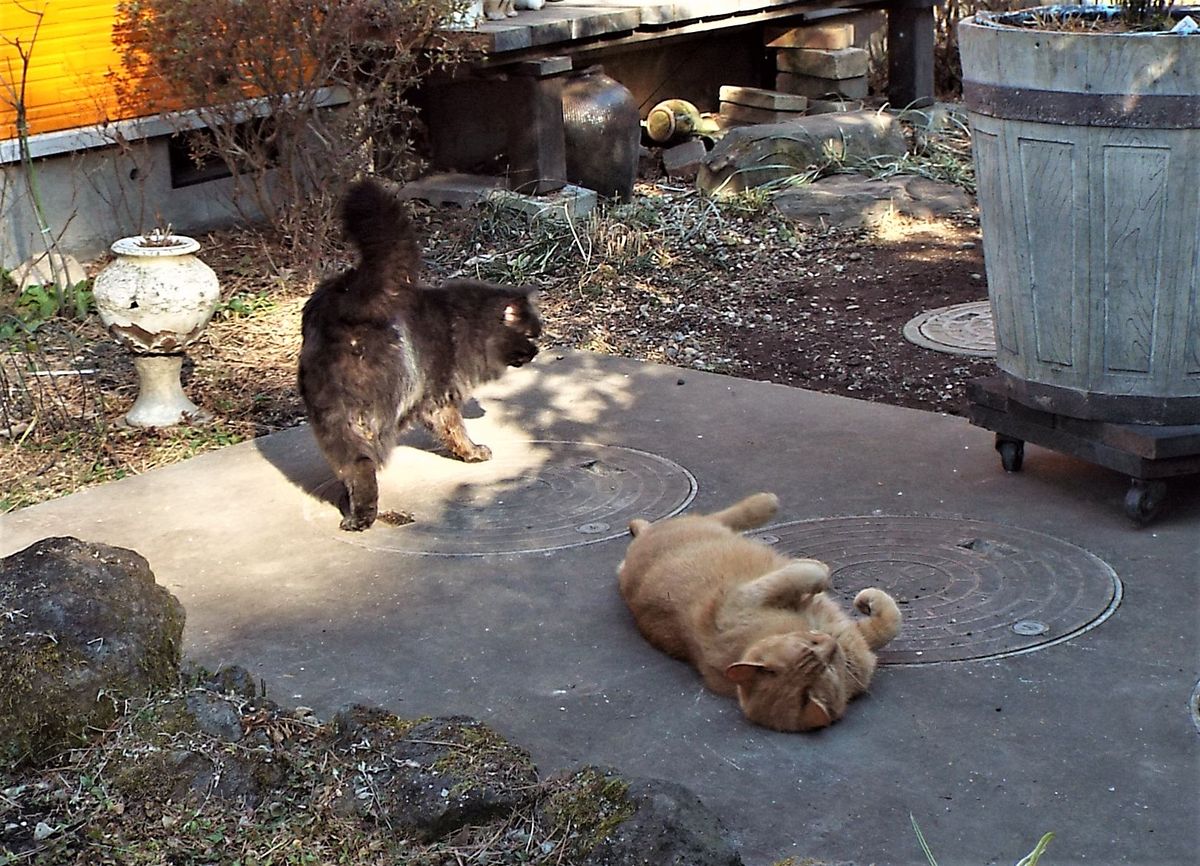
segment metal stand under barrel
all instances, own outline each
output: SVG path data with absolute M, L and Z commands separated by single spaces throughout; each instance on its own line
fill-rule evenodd
M 1010 398 L 999 376 L 970 381 L 967 388 L 968 417 L 972 424 L 996 432 L 996 446 L 1004 471 L 1015 472 L 1022 469 L 1024 442 L 1031 442 L 1131 476 L 1131 484 L 1124 501 L 1124 510 L 1131 519 L 1145 525 L 1157 516 L 1166 494 L 1166 478 L 1200 473 L 1200 425 L 1167 425 L 1133 424 L 1081 419 L 1029 407 Z

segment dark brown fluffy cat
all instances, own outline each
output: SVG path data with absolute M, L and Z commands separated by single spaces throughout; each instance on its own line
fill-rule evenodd
M 343 202 L 342 218 L 345 232 L 358 248 L 362 260 L 356 268 L 321 283 L 304 307 L 298 385 L 316 441 L 347 490 L 348 502 L 340 528 L 357 532 L 371 526 L 378 514 L 377 474 L 410 421 L 423 421 L 456 458 L 470 463 L 490 459 L 491 450 L 470 440 L 460 410 L 475 386 L 500 376 L 507 366 L 519 367 L 535 358 L 541 324 L 528 287 L 507 287 L 474 280 L 451 280 L 437 287 L 421 286 L 417 279 L 420 255 L 410 221 L 401 203 L 377 181 L 367 180 L 352 185 Z
M 894 600 L 879 588 L 866 588 L 857 594 L 853 606 L 866 617 L 853 620 L 827 592 L 831 586 L 828 566 L 813 559 L 789 559 L 765 543 L 739 535 L 740 531 L 760 526 L 775 514 L 779 502 L 773 494 L 759 493 L 714 514 L 681 516 L 651 524 L 644 520 L 631 521 L 632 540 L 618 573 L 620 591 L 642 634 L 658 649 L 695 665 L 712 691 L 737 697 L 744 714 L 755 723 L 785 732 L 823 728 L 842 716 L 849 701 L 866 690 L 876 666 L 874 651 L 897 635 L 902 617 Z

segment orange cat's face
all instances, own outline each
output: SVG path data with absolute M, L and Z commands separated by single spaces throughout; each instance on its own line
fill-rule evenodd
M 844 652 L 833 637 L 820 632 L 799 631 L 765 638 L 752 645 L 741 660 L 729 666 L 725 674 L 737 687 L 739 702 L 747 718 L 762 726 L 782 731 L 801 731 L 824 727 L 841 716 L 847 704 L 846 663 Z

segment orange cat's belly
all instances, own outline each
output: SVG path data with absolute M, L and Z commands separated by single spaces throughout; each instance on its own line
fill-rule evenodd
M 711 628 L 712 612 L 728 588 L 755 577 L 776 566 L 781 557 L 768 548 L 726 533 L 716 538 L 702 538 L 681 546 L 679 539 L 670 539 L 670 545 L 654 545 L 652 549 L 639 551 L 637 541 L 632 545 L 618 576 L 621 593 L 644 637 L 657 648 L 673 656 L 699 664 L 707 630 Z

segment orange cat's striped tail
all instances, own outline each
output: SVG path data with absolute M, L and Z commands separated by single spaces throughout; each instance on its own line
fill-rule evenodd
M 761 526 L 773 517 L 778 509 L 778 498 L 775 494 L 763 492 L 752 495 L 718 512 L 708 515 L 711 518 L 736 531 L 743 531 Z

